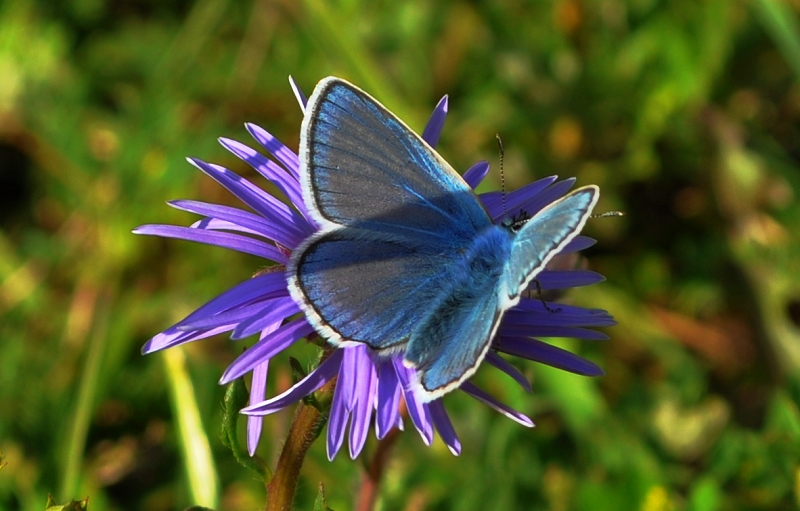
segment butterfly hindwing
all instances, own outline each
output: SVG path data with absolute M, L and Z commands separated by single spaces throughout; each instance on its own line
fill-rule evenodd
M 454 262 L 429 243 L 420 243 L 415 238 L 347 228 L 324 233 L 312 239 L 293 261 L 289 269 L 290 289 L 297 300 L 302 303 L 311 322 L 335 345 L 353 342 L 364 343 L 377 350 L 393 349 L 405 343 L 416 325 L 427 313 L 431 303 L 438 301 L 442 282 Z
M 589 217 L 599 197 L 599 189 L 592 184 L 576 190 L 549 205 L 527 221 L 517 233 L 512 244 L 511 252 L 504 274 L 506 300 L 512 305 L 518 302 L 520 294 L 553 257 L 557 254 L 574 238 L 578 235 Z
M 470 249 L 458 262 L 458 271 L 451 271 L 442 279 L 440 300 L 420 320 L 410 339 L 404 359 L 416 369 L 423 400 L 433 399 L 455 388 L 472 375 L 480 364 L 489 348 L 504 311 L 500 304 L 500 288 L 502 273 L 511 248 L 511 233 L 503 227 L 493 226 L 476 237 Z

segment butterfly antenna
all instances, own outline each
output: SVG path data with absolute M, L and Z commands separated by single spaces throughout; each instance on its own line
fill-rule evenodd
M 505 190 L 504 167 L 504 149 L 502 141 L 500 135 L 496 133 L 496 138 L 498 143 L 499 155 L 500 176 L 501 180 L 501 187 L 502 207 L 503 217 L 506 217 L 507 212 L 506 207 L 506 195 Z
M 625 216 L 624 212 L 618 211 L 608 211 L 610 212 L 606 212 L 597 214 L 593 214 L 590 218 L 597 218 L 614 217 L 618 217 Z

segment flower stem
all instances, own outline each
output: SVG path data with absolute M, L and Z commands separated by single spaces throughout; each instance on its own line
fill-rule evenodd
M 301 467 L 308 450 L 319 435 L 321 427 L 325 420 L 323 413 L 316 407 L 301 402 L 298 407 L 286 440 L 280 455 L 274 475 L 267 486 L 267 498 L 266 511 L 290 511 L 297 486 Z M 332 394 L 336 382 L 335 378 L 324 385 L 317 394 Z
M 379 443 L 377 449 L 368 469 L 363 474 L 356 507 L 356 511 L 372 511 L 376 503 L 382 477 L 385 472 L 391 450 L 399 437 L 400 430 L 394 427 Z

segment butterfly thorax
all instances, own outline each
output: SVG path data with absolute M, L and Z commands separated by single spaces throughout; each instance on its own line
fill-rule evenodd
M 469 278 L 478 281 L 488 281 L 499 282 L 506 261 L 510 252 L 513 234 L 510 230 L 496 225 L 491 225 L 485 229 L 473 240 L 471 245 L 464 254 L 464 264 L 459 266 Z

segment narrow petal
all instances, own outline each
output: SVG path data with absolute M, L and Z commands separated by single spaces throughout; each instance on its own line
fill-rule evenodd
M 268 218 L 277 211 L 286 216 L 287 222 L 310 234 L 312 228 L 303 217 L 285 204 L 237 174 L 221 166 L 207 163 L 193 158 L 188 158 L 187 161 L 211 177 L 256 212 Z
M 378 370 L 378 393 L 376 407 L 376 419 L 375 423 L 376 431 L 376 435 L 379 440 L 384 438 L 388 433 L 396 424 L 399 417 L 399 409 L 401 393 L 401 389 L 393 364 L 389 361 L 385 360 L 380 363 Z
M 180 239 L 222 247 L 256 256 L 282 264 L 288 264 L 288 257 L 275 247 L 249 237 L 224 232 L 210 231 L 179 226 L 149 224 L 138 227 L 132 231 L 137 234 L 150 235 Z
M 249 401 L 249 405 L 255 405 L 261 402 L 265 399 L 265 395 L 268 372 L 269 360 L 266 360 L 255 367 L 253 371 Z M 263 415 L 251 415 L 247 417 L 247 438 L 248 452 L 250 456 L 254 455 L 259 442 L 263 426 Z M 261 333 L 260 339 L 264 339 L 280 327 L 281 322 L 276 322 L 266 327 Z
M 243 233 L 258 236 L 264 237 L 262 233 L 225 220 L 221 220 L 213 218 L 207 217 L 196 221 L 189 226 L 189 228 L 222 231 L 230 231 Z M 275 241 L 273 238 L 271 241 Z
M 307 99 L 303 92 L 292 76 L 289 76 L 290 85 L 301 109 L 304 113 L 307 103 Z
M 428 409 L 426 404 L 419 402 L 411 389 L 411 378 L 410 370 L 403 366 L 401 357 L 393 357 L 392 360 L 397 375 L 402 387 L 404 397 L 409 415 L 414 425 L 420 434 L 425 444 L 430 446 L 433 440 L 433 428 Z
M 508 311 L 503 320 L 503 324 L 548 325 L 579 326 L 584 327 L 606 327 L 616 325 L 616 321 L 607 311 L 600 309 L 590 309 L 558 303 L 559 312 L 546 311 L 539 298 L 523 298 L 518 305 Z
M 509 206 L 509 210 L 512 214 L 512 216 L 518 212 L 523 212 L 529 216 L 533 216 L 546 206 L 559 199 L 573 187 L 576 180 L 575 178 L 570 178 L 555 183 L 535 195 L 517 193 L 521 191 L 521 189 L 511 193 L 509 202 L 515 205 Z
M 541 289 L 545 290 L 550 289 L 565 289 L 590 285 L 605 281 L 605 277 L 598 273 L 587 270 L 545 270 L 535 277 L 539 281 Z
M 220 144 L 247 163 L 264 177 L 280 189 L 287 197 L 294 206 L 305 216 L 306 211 L 299 183 L 294 175 L 290 175 L 279 166 L 255 150 L 237 141 L 225 138 L 218 138 Z M 262 133 L 269 135 L 266 131 L 261 130 Z M 247 125 L 252 126 L 255 131 L 255 125 Z
M 174 327 L 180 327 L 201 319 L 211 317 L 228 310 L 250 303 L 289 295 L 286 286 L 286 280 L 283 272 L 275 272 L 262 274 L 240 283 L 205 304 L 174 325 Z
M 265 397 L 265 392 L 268 373 L 269 360 L 266 360 L 255 367 L 253 371 L 249 400 L 251 406 L 259 403 L 263 401 Z M 263 421 L 263 416 L 259 415 L 250 415 L 247 421 L 247 440 L 248 452 L 250 456 L 254 455 L 261 436 Z
M 422 138 L 433 148 L 437 146 L 446 117 L 448 110 L 448 97 L 446 94 L 438 103 L 434 109 L 422 134 Z
M 481 161 L 476 163 L 465 172 L 462 177 L 469 186 L 474 189 L 481 183 L 488 173 L 490 166 L 487 161 Z
M 530 383 L 524 375 L 506 360 L 493 351 L 488 351 L 486 357 L 485 361 L 508 375 L 518 383 L 527 393 L 532 393 L 532 388 Z
M 259 363 L 265 359 L 271 358 L 298 340 L 310 334 L 314 330 L 304 318 L 295 320 L 283 326 L 268 337 L 258 342 L 232 362 L 221 377 L 220 384 L 224 385 L 248 372 Z
M 374 405 L 377 386 L 377 377 L 374 364 L 367 352 L 367 348 L 365 347 L 358 355 L 359 361 L 357 366 L 358 377 L 356 381 L 355 396 L 355 402 L 352 413 L 349 441 L 349 451 L 351 459 L 355 459 L 362 450 L 367 438 Z
M 568 351 L 535 339 L 516 337 L 502 337 L 496 348 L 500 351 L 512 355 L 531 360 L 573 373 L 588 376 L 599 376 L 605 374 L 599 366 Z
M 274 301 L 272 307 L 265 311 L 261 314 L 242 321 L 236 328 L 231 335 L 231 339 L 241 339 L 257 333 L 273 322 L 281 321 L 299 312 L 300 310 L 296 303 L 289 297 L 282 299 L 278 299 Z
M 358 364 L 359 360 L 358 353 L 363 347 L 338 349 L 344 353 L 334 393 L 328 424 L 328 432 L 326 445 L 329 461 L 334 458 L 342 446 L 346 432 L 346 427 L 355 403 L 355 387 L 358 377 Z
M 587 340 L 601 341 L 609 339 L 608 335 L 602 332 L 585 328 L 569 327 L 557 325 L 513 324 L 515 325 L 502 325 L 500 332 L 501 338 L 506 336 L 511 337 L 556 337 L 573 338 Z
M 596 244 L 596 240 L 587 236 L 582 235 L 578 235 L 570 241 L 564 249 L 559 254 L 565 254 L 580 251 L 590 247 Z
M 527 427 L 534 427 L 533 421 L 523 414 L 501 403 L 473 384 L 468 381 L 463 383 L 460 389 L 468 394 L 499 412 L 509 418 Z
M 275 397 L 260 403 L 249 406 L 241 411 L 244 415 L 268 415 L 281 410 L 297 402 L 316 391 L 329 381 L 338 373 L 342 360 L 343 350 L 336 350 L 316 368 L 304 378 L 286 391 Z
M 141 351 L 144 355 L 190 342 L 210 337 L 231 330 L 235 325 L 225 325 L 214 329 L 190 332 L 186 332 L 179 330 L 174 326 L 155 336 L 146 342 Z
M 296 153 L 287 147 L 275 137 L 259 126 L 251 123 L 246 123 L 245 127 L 254 139 L 284 166 L 294 178 L 297 183 L 299 183 L 299 159 Z
M 461 451 L 461 445 L 459 439 L 447 414 L 441 399 L 436 399 L 428 404 L 432 420 L 440 436 L 452 454 L 458 456 Z
M 179 329 L 183 331 L 191 331 L 218 327 L 223 325 L 234 324 L 238 325 L 243 321 L 256 317 L 257 318 L 274 307 L 278 303 L 292 299 L 288 297 L 282 297 L 265 300 L 260 300 L 248 305 L 225 311 L 218 314 L 200 319 L 196 321 L 184 322 L 183 321 Z
M 288 247 L 295 247 L 303 241 L 304 232 L 298 229 L 280 215 L 276 215 L 272 218 L 262 217 L 241 209 L 189 200 L 168 201 L 172 207 L 206 216 L 213 220 L 223 221 L 235 225 L 240 230 L 262 236 Z M 198 227 L 209 229 L 231 229 L 222 224 L 218 227 L 207 219 L 198 222 Z
M 478 195 L 492 218 L 496 221 L 506 216 L 514 216 L 510 213 L 518 212 L 521 208 L 522 204 L 528 199 L 535 196 L 545 189 L 557 180 L 557 176 L 550 176 L 538 180 L 510 193 L 506 193 L 501 191 L 490 192 Z M 503 193 L 505 193 L 505 203 L 506 211 L 503 211 Z

